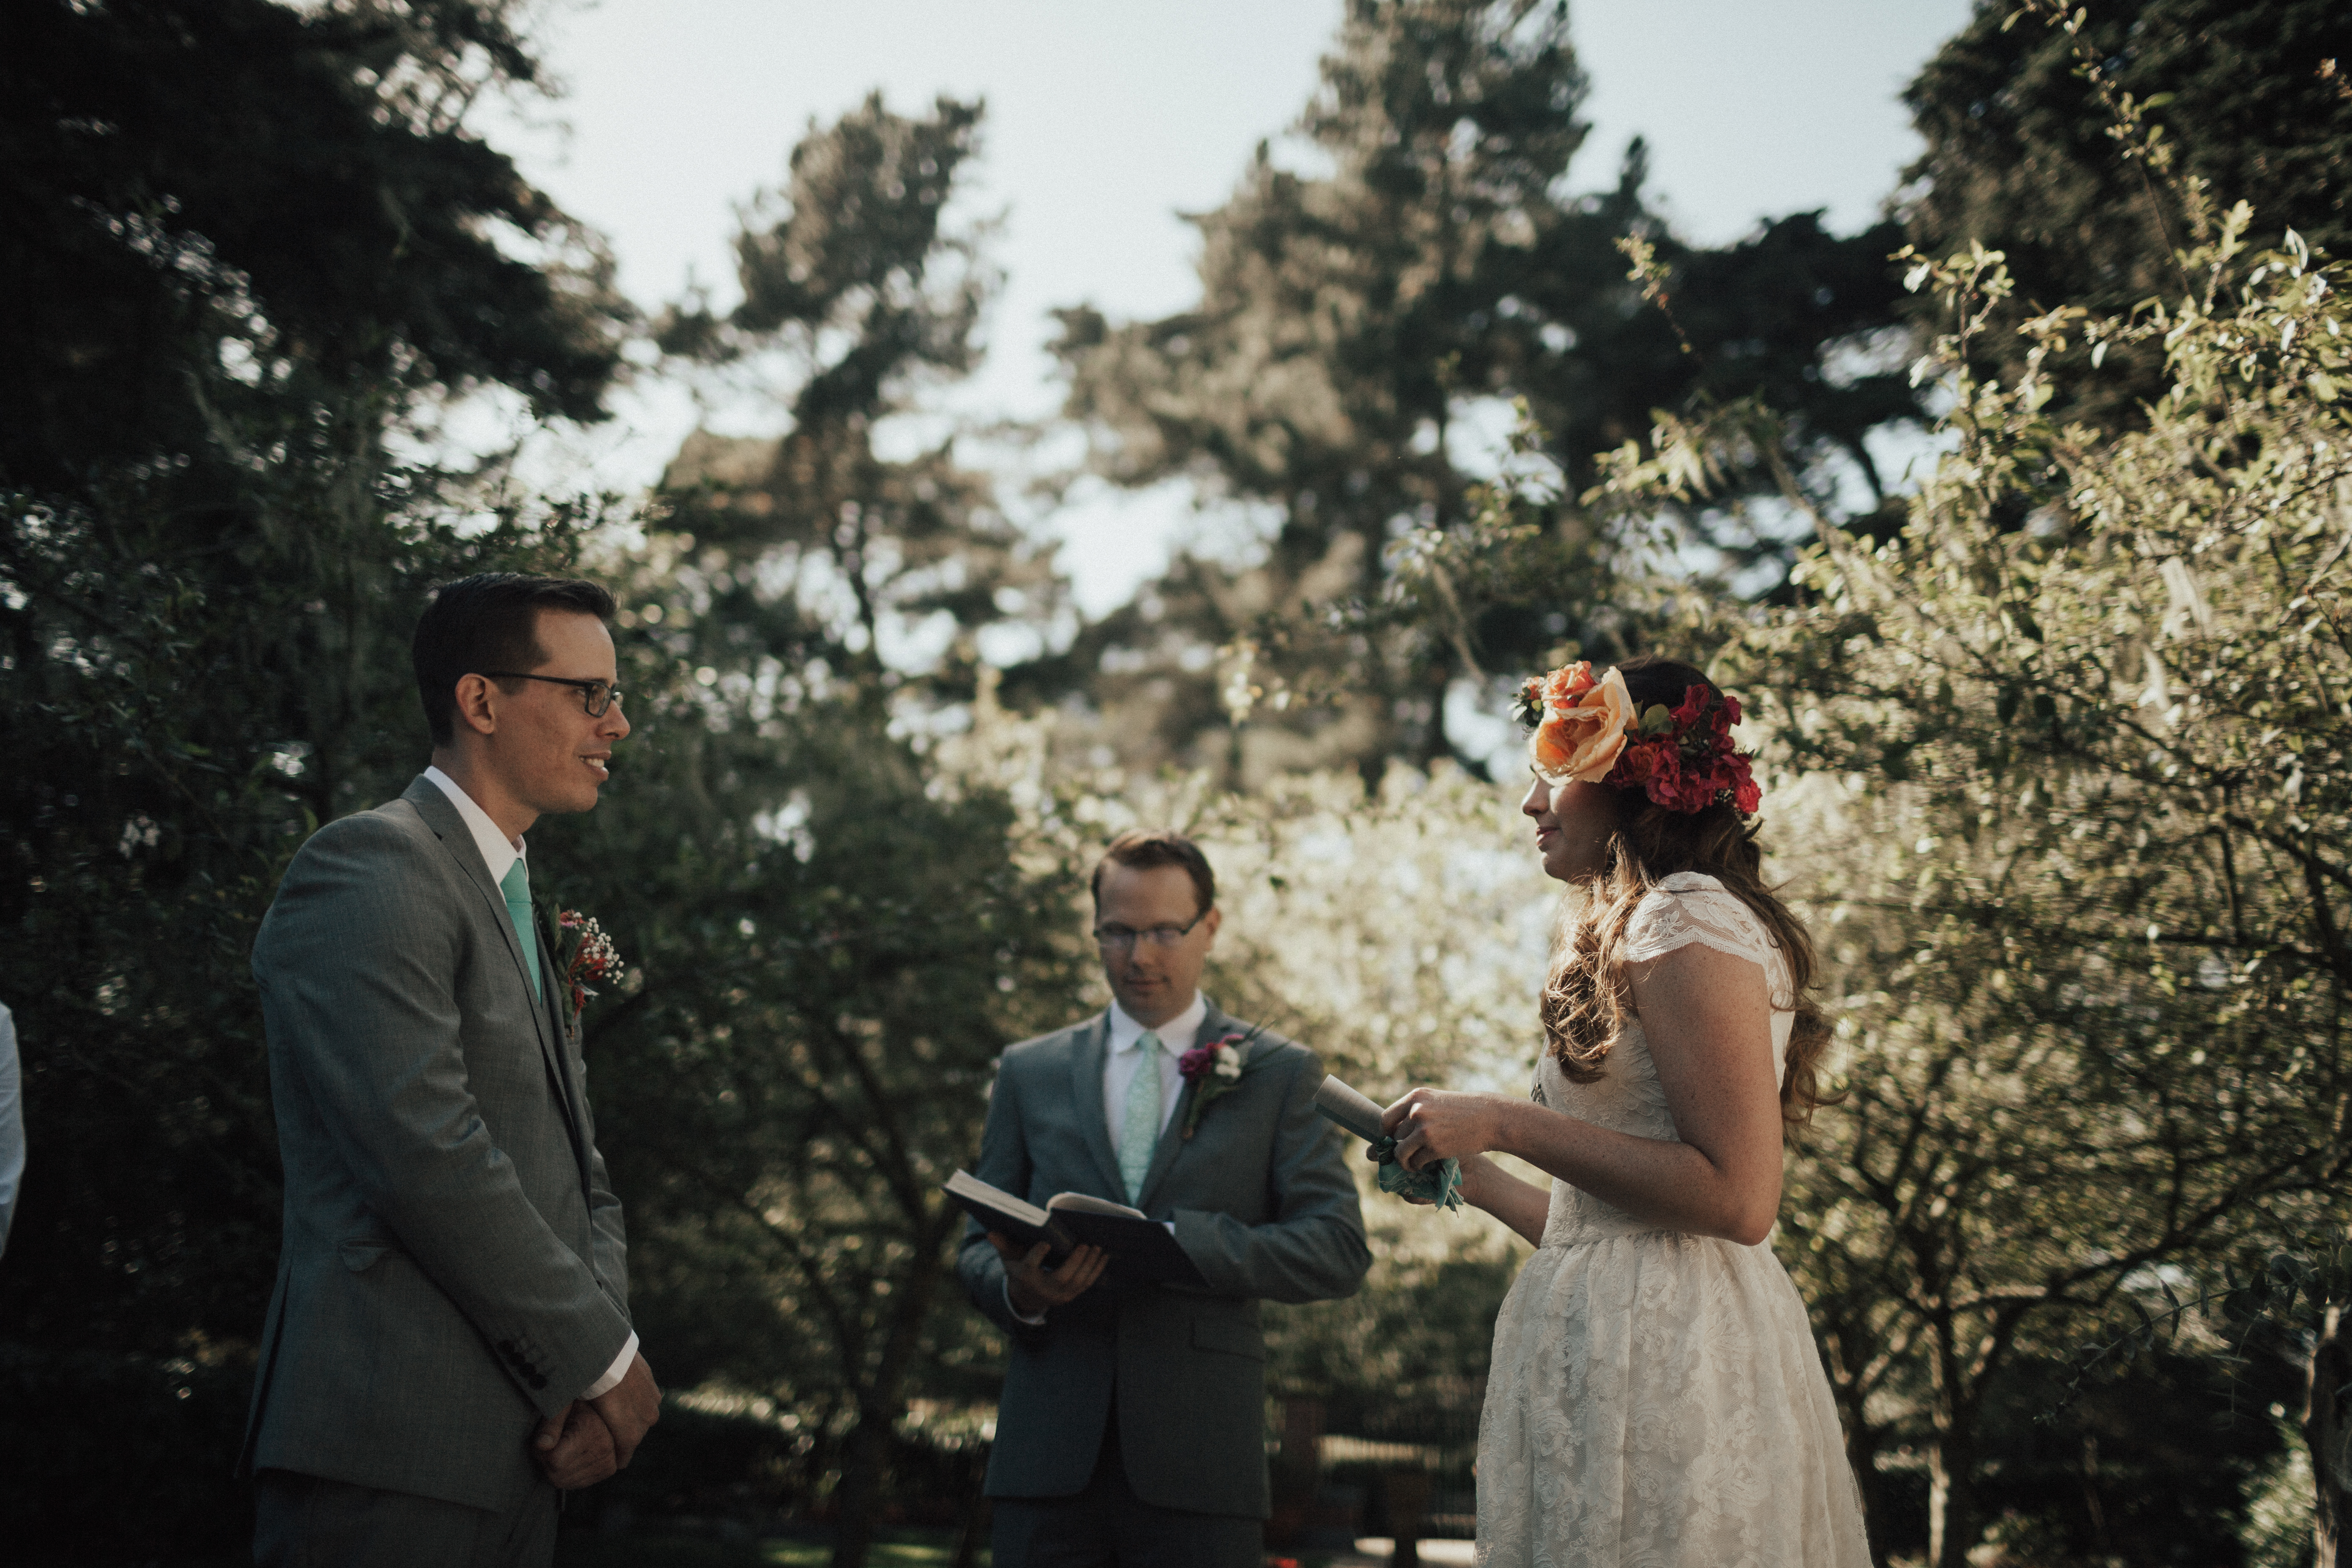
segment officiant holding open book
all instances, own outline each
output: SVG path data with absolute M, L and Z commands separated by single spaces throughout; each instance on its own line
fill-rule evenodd
M 1199 978 L 1221 921 L 1210 864 L 1189 838 L 1158 830 L 1125 834 L 1109 846 L 1093 876 L 1095 933 L 1114 1001 L 1104 1013 L 1006 1050 L 996 1078 L 973 1191 L 999 1188 L 1000 1213 L 1037 1219 L 1027 1242 L 973 1219 L 962 1245 L 959 1269 L 972 1303 L 1007 1334 L 1008 1365 L 985 1489 L 994 1502 L 993 1552 L 998 1568 L 1045 1564 L 1258 1568 L 1267 1505 L 1261 1300 L 1302 1302 L 1352 1295 L 1370 1265 L 1356 1190 L 1339 1137 L 1315 1110 L 1324 1069 L 1313 1051 L 1222 1013 L 1199 993 Z M 1174 1248 L 1133 1246 L 1136 1220 L 1134 1210 L 1173 1239 Z M 1115 1251 L 1078 1242 L 1076 1232 L 1107 1238 Z

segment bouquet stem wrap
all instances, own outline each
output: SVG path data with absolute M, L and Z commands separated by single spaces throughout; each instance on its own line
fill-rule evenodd
M 1459 1162 L 1452 1157 L 1417 1171 L 1407 1169 L 1395 1154 L 1395 1139 L 1385 1136 L 1372 1142 L 1369 1152 L 1378 1163 L 1377 1182 L 1382 1191 L 1415 1201 L 1435 1205 L 1448 1210 L 1458 1210 L 1464 1203 L 1459 1192 L 1461 1181 Z

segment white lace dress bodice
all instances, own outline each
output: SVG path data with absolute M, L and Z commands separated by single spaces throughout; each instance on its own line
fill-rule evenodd
M 1498 1318 L 1479 1443 L 1477 1563 L 1502 1568 L 1868 1568 L 1858 1493 L 1845 1459 L 1836 1410 L 1801 1302 L 1770 1249 L 1659 1228 L 1563 1181 L 1554 1181 L 1541 1246 L 1523 1268 Z M 1628 929 L 1627 961 L 1644 963 L 1694 942 L 1760 964 L 1773 1001 L 1771 1045 L 1782 1078 L 1795 1006 L 1787 962 L 1753 910 L 1713 878 L 1682 873 L 1664 879 L 1635 910 Z M 1548 1052 L 1538 1069 L 1537 1098 L 1549 1109 L 1636 1137 L 1679 1140 L 1640 1023 L 1629 1020 L 1612 1045 L 1600 1079 L 1570 1081 Z
M 1753 910 L 1712 877 L 1682 872 L 1664 879 L 1635 910 L 1626 931 L 1626 961 L 1639 964 L 1695 942 L 1757 963 L 1765 970 L 1772 1000 L 1771 1037 L 1777 1079 L 1785 1080 L 1787 1047 L 1795 1017 L 1788 963 Z M 1548 1051 L 1539 1063 L 1534 1097 L 1547 1106 L 1611 1130 L 1647 1138 L 1680 1142 L 1640 1023 L 1630 1019 L 1608 1053 L 1603 1077 L 1589 1083 L 1569 1079 Z M 1549 1247 L 1656 1229 L 1567 1182 L 1554 1182 L 1543 1245 Z

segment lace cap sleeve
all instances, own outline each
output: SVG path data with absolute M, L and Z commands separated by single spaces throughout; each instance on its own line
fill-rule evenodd
M 1624 954 L 1626 963 L 1647 962 L 1695 942 L 1757 963 L 1766 971 L 1774 1006 L 1784 1011 L 1792 1006 L 1786 960 L 1756 912 L 1714 878 L 1699 873 L 1676 873 L 1662 879 L 1638 904 L 1628 924 Z

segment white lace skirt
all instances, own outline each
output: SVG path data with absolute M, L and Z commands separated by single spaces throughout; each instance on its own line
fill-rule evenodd
M 1517 1279 L 1498 1318 L 1477 1454 L 1477 1563 L 1507 1568 L 1870 1568 L 1858 1493 L 1844 1454 L 1836 1408 L 1800 1299 L 1770 1248 L 1657 1230 L 1538 1249 Z

